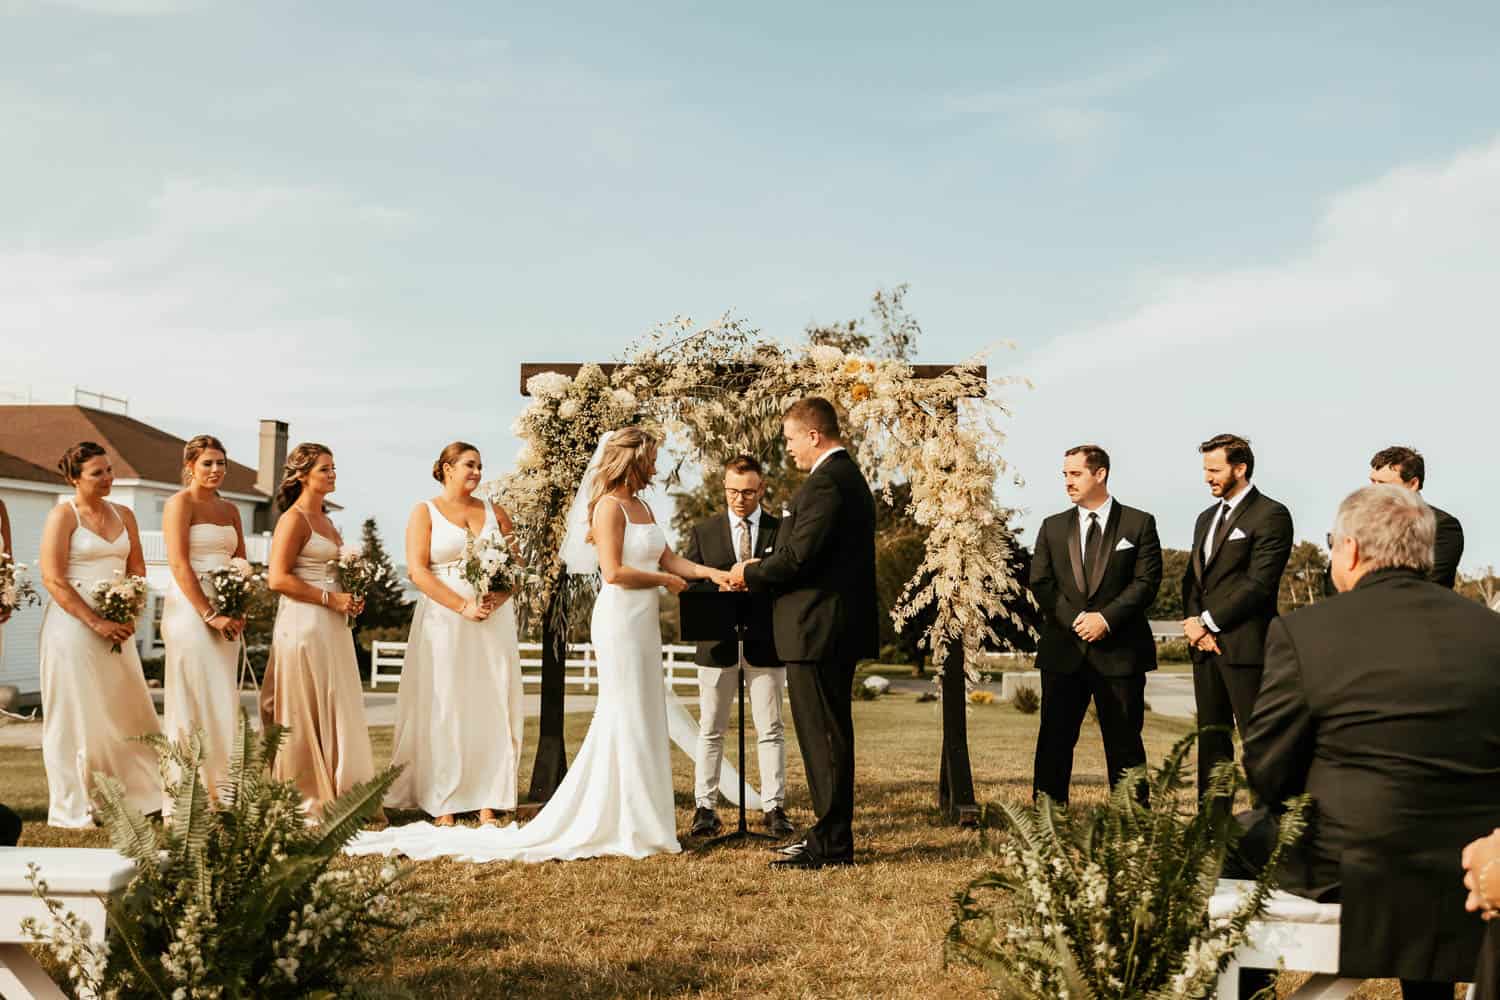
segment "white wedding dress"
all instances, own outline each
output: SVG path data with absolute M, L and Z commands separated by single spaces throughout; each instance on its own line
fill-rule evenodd
M 605 583 L 601 589 L 591 618 L 592 641 L 597 651 L 599 689 L 595 712 L 585 739 L 566 776 L 544 808 L 526 825 L 438 828 L 426 822 L 362 833 L 345 849 L 350 854 L 402 854 L 417 860 L 446 856 L 470 862 L 571 860 L 604 856 L 640 857 L 681 851 L 676 835 L 670 748 L 657 589 L 628 589 Z M 657 523 L 631 523 L 627 515 L 621 562 L 635 569 L 656 573 L 667 540 Z

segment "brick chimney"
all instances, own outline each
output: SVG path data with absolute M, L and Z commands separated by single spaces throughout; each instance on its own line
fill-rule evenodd
M 288 450 L 289 427 L 286 422 L 264 418 L 260 421 L 259 440 L 259 453 L 256 486 L 258 490 L 273 497 L 279 485 Z M 279 512 L 273 499 L 269 505 L 256 511 L 254 530 L 260 532 L 273 530 Z

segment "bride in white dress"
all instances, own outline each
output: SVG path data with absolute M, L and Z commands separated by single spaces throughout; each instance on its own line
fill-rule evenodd
M 612 433 L 601 445 L 589 503 L 590 538 L 597 552 L 603 583 L 591 617 L 592 640 L 598 655 L 599 694 L 591 726 L 572 766 L 548 803 L 527 826 L 438 828 L 426 823 L 361 833 L 346 850 L 350 854 L 400 853 L 416 859 L 450 856 L 474 862 L 571 860 L 610 855 L 634 858 L 681 851 L 676 834 L 665 687 L 663 682 L 658 587 L 680 594 L 690 579 L 726 583 L 727 573 L 687 561 L 672 552 L 649 507 L 637 497 L 654 476 L 658 439 L 636 427 Z

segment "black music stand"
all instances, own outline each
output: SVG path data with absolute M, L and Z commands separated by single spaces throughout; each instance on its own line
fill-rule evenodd
M 746 818 L 745 699 L 745 645 L 748 638 L 769 639 L 772 633 L 769 596 L 741 591 L 723 592 L 704 584 L 697 584 L 679 594 L 682 640 L 695 642 L 732 641 L 737 642 L 737 663 L 739 707 L 738 735 L 739 751 L 738 770 L 739 786 L 738 825 L 735 830 L 706 841 L 702 846 L 703 850 L 730 843 L 747 843 L 759 840 L 776 841 L 776 836 L 750 831 Z

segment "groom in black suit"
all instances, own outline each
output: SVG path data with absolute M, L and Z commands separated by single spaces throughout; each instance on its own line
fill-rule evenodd
M 813 869 L 853 863 L 854 741 L 850 693 L 857 661 L 878 655 L 878 627 L 875 582 L 875 504 L 868 483 L 842 443 L 836 411 L 826 399 L 811 396 L 793 404 L 782 418 L 787 450 L 798 468 L 809 473 L 782 520 L 776 551 L 762 560 L 738 563 L 732 572 L 733 584 L 773 594 L 773 631 L 776 651 L 787 664 L 787 680 L 796 728 L 817 821 L 800 844 L 792 846 L 772 866 Z
M 1276 617 L 1280 581 L 1293 545 L 1293 521 L 1287 508 L 1250 485 L 1256 459 L 1248 441 L 1235 435 L 1220 434 L 1200 445 L 1205 479 L 1216 502 L 1197 517 L 1189 563 L 1183 579 L 1184 633 L 1191 647 L 1198 726 L 1224 728 L 1200 734 L 1198 748 L 1198 794 L 1206 792 L 1213 767 L 1221 760 L 1234 760 L 1233 741 L 1227 729 L 1237 723 L 1242 736 L 1253 712 L 1262 674 L 1267 630 Z
M 1090 700 L 1096 705 L 1112 788 L 1125 770 L 1147 762 L 1142 739 L 1145 675 L 1157 667 L 1156 650 L 1146 612 L 1155 599 L 1162 577 L 1161 548 L 1153 515 L 1116 502 L 1109 493 L 1110 458 L 1097 445 L 1081 445 L 1065 452 L 1063 473 L 1066 491 L 1074 506 L 1043 521 L 1030 568 L 1030 586 L 1044 617 L 1035 665 L 1041 673 L 1041 717 L 1034 764 L 1033 796 L 1042 792 L 1058 803 L 1067 804 L 1075 746 Z

